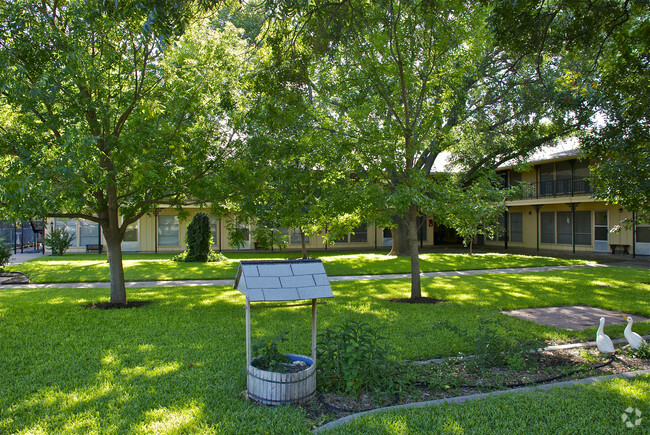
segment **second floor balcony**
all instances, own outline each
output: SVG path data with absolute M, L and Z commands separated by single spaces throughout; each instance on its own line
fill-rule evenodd
M 566 178 L 560 179 L 544 181 L 540 181 L 536 183 L 529 183 L 524 190 L 523 195 L 521 199 L 548 198 L 565 197 L 593 194 L 593 190 L 587 178 Z

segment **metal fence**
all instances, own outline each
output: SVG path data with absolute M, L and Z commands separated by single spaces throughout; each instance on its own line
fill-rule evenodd
M 43 250 L 43 233 L 42 229 L 34 225 L 28 221 L 13 223 L 15 222 L 0 221 L 0 239 L 2 239 L 13 249 L 14 253 L 21 252 L 21 253 L 30 252 L 39 252 Z

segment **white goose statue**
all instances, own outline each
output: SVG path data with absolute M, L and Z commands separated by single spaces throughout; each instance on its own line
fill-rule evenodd
M 609 336 L 604 333 L 605 318 L 601 316 L 600 320 L 600 324 L 597 331 L 596 342 L 598 350 L 603 354 L 613 354 L 615 351 L 613 343 Z
M 633 319 L 631 316 L 623 316 L 627 321 L 627 326 L 624 331 L 624 335 L 629 344 L 631 348 L 635 349 L 639 349 L 645 342 L 643 338 L 637 333 L 632 331 Z

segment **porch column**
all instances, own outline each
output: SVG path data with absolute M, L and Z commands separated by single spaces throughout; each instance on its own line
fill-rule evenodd
M 536 250 L 539 251 L 540 249 L 540 210 L 542 206 L 543 205 L 534 205 L 533 207 L 535 208 L 536 212 Z
M 578 204 L 579 203 L 571 203 L 569 204 L 568 204 L 572 212 L 572 251 L 574 255 L 576 251 L 575 234 L 575 211 Z

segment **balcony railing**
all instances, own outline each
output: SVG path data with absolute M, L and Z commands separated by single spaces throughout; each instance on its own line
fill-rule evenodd
M 549 181 L 543 181 L 535 183 L 530 183 L 528 188 L 525 188 L 521 199 L 546 198 L 563 197 L 590 194 L 594 192 L 587 178 L 570 178 L 568 179 L 561 179 Z

